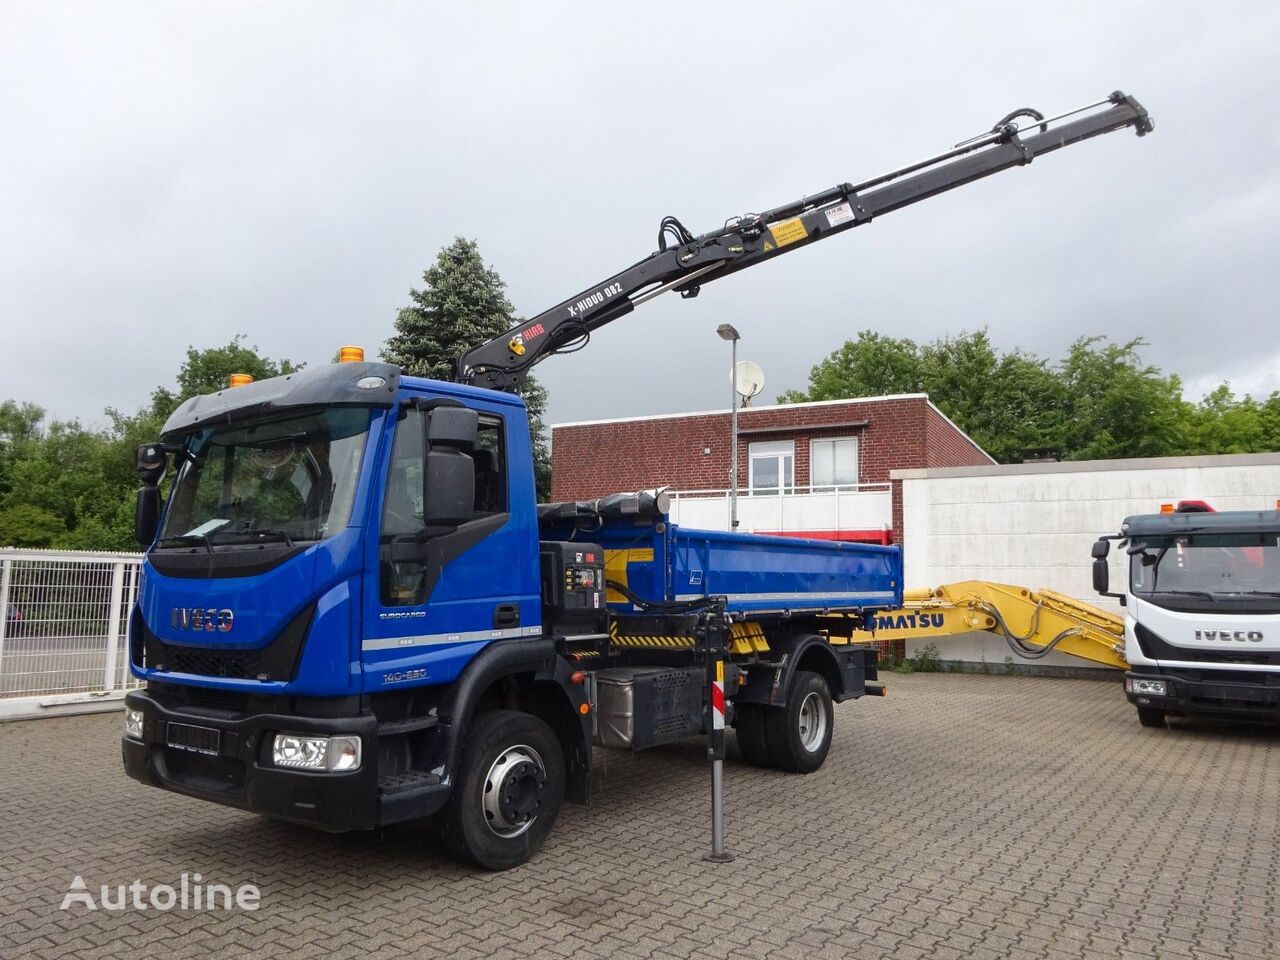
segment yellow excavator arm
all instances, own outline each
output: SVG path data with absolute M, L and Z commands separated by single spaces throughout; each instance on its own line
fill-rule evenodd
M 963 581 L 929 589 L 907 590 L 902 608 L 877 615 L 862 629 L 853 618 L 835 614 L 822 619 L 832 643 L 862 643 L 902 639 L 933 640 L 984 630 L 1003 637 L 1016 655 L 1035 660 L 1054 650 L 1117 669 L 1124 669 L 1124 618 L 1049 589 L 1034 591 L 1024 587 L 983 581 Z

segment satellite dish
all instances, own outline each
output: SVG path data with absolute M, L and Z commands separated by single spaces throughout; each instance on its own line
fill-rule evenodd
M 763 369 L 756 363 L 748 360 L 738 361 L 730 376 L 734 389 L 745 401 L 749 400 L 760 392 L 763 388 L 765 381 Z

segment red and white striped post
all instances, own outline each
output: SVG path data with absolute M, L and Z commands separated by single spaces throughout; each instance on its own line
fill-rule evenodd
M 725 716 L 726 704 L 724 684 L 725 668 L 723 649 L 715 655 L 709 670 L 709 696 L 711 719 L 711 728 L 709 732 L 708 754 L 712 762 L 712 848 L 709 854 L 704 855 L 704 860 L 720 863 L 732 861 L 735 857 L 725 849 L 724 838 L 723 794 L 723 765 L 725 754 Z

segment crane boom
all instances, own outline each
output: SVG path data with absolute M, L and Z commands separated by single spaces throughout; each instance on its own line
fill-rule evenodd
M 673 289 L 685 298 L 694 297 L 706 283 L 871 221 L 876 217 L 1012 167 L 1028 164 L 1036 157 L 1095 136 L 1132 127 L 1140 137 L 1154 129 L 1146 110 L 1134 99 L 1118 91 L 1106 99 L 1050 119 L 1026 107 L 1006 115 L 988 132 L 959 144 L 948 151 L 857 184 L 846 183 L 765 212 L 731 218 L 721 229 L 695 236 L 673 217 L 664 218 L 659 229 L 659 249 L 644 259 L 465 353 L 457 363 L 456 380 L 502 390 L 516 390 L 534 365 L 552 355 L 579 349 L 596 329 L 628 313 L 647 300 Z
M 1004 638 L 1015 655 L 1027 659 L 1037 659 L 1054 650 L 1112 668 L 1125 669 L 1128 665 L 1124 655 L 1125 630 L 1123 617 L 1044 587 L 1036 592 L 1025 587 L 984 581 L 963 581 L 929 589 L 906 590 L 902 609 L 881 612 L 865 625 L 838 613 L 823 619 L 832 641 L 856 643 L 904 639 L 937 640 L 977 632 L 988 632 Z

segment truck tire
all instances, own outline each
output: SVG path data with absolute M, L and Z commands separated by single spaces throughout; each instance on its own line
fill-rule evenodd
M 455 787 L 437 822 L 444 845 L 455 857 L 489 870 L 506 870 L 523 864 L 539 851 L 552 829 L 565 793 L 565 772 L 562 748 L 549 726 L 539 718 L 518 711 L 503 710 L 486 713 L 475 719 L 464 743 Z
M 794 673 L 784 707 L 766 709 L 765 730 L 772 766 L 789 772 L 810 773 L 822 766 L 830 747 L 834 722 L 833 703 L 826 681 L 817 673 L 799 670 Z
M 1166 716 L 1165 711 L 1152 707 L 1137 707 L 1138 718 L 1141 726 L 1151 728 L 1162 728 L 1166 727 Z
M 739 748 L 744 760 L 750 765 L 762 767 L 772 766 L 772 762 L 766 734 L 766 707 L 758 704 L 742 704 L 735 706 L 735 727 Z

